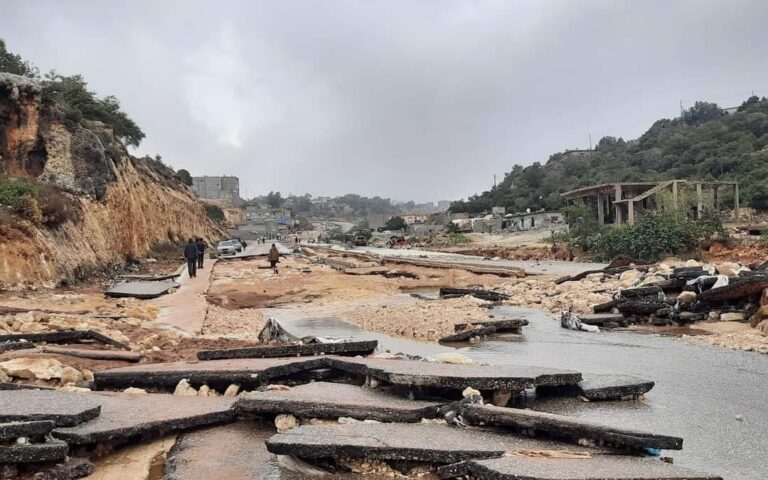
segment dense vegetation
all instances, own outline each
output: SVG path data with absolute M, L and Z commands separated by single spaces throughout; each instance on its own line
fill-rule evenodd
M 527 167 L 515 165 L 495 188 L 451 205 L 451 211 L 477 213 L 488 211 L 494 206 L 503 206 L 513 211 L 548 209 L 557 209 L 563 207 L 562 192 L 598 183 L 637 181 L 658 181 L 676 178 L 706 180 L 736 180 L 740 182 L 742 194 L 746 204 L 760 210 L 768 210 L 768 99 L 754 96 L 744 102 L 736 112 L 728 114 L 714 103 L 698 102 L 679 118 L 658 120 L 638 139 L 630 141 L 612 137 L 603 137 L 594 149 L 583 154 L 563 152 L 552 155 L 545 164 L 537 162 Z
M 711 241 L 728 242 L 728 237 L 716 212 L 709 212 L 700 220 L 693 219 L 678 211 L 669 211 L 640 217 L 634 225 L 625 224 L 608 227 L 601 227 L 596 223 L 594 212 L 589 212 L 581 206 L 572 206 L 567 208 L 569 216 L 574 220 L 568 232 L 556 234 L 554 240 L 566 242 L 571 249 L 578 250 L 599 261 L 608 261 L 619 256 L 624 256 L 645 261 L 657 261 L 668 255 L 674 255 L 686 252 L 691 252 Z
M 86 82 L 81 75 L 64 76 L 52 71 L 40 79 L 39 70 L 29 62 L 22 59 L 18 54 L 14 54 L 8 51 L 4 41 L 0 38 L 0 72 L 6 72 L 41 80 L 42 96 L 46 104 L 60 111 L 63 116 L 64 123 L 71 128 L 87 121 L 99 121 L 112 128 L 115 136 L 125 145 L 137 147 L 145 135 L 134 121 L 127 116 L 120 108 L 120 104 L 117 98 L 113 96 L 98 98 L 95 93 L 89 90 Z

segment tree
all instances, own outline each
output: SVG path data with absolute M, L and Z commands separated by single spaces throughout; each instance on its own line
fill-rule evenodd
M 267 196 L 267 202 L 270 207 L 274 208 L 278 208 L 282 206 L 285 200 L 282 197 L 279 191 L 277 192 L 270 191 Z
M 445 232 L 450 233 L 457 234 L 461 232 L 460 228 L 456 223 L 452 222 L 448 222 L 445 227 Z
M 191 174 L 185 169 L 181 169 L 176 172 L 176 178 L 183 184 L 188 186 L 192 186 L 193 184 L 193 180 Z
M 399 216 L 392 216 L 385 224 L 386 229 L 395 231 L 404 230 L 407 228 L 407 224 L 403 218 Z
M 84 120 L 99 121 L 112 128 L 115 136 L 126 145 L 138 147 L 145 135 L 135 122 L 128 117 L 126 113 L 120 110 L 120 103 L 116 97 L 110 95 L 101 100 L 92 92 L 88 90 L 88 86 L 82 75 L 64 76 L 52 72 L 46 75 L 42 84 L 44 101 L 57 106 L 63 111 L 65 125 L 73 129 Z
M 29 62 L 22 59 L 18 54 L 14 54 L 8 51 L 5 43 L 3 39 L 0 39 L 0 72 L 6 72 L 32 78 L 39 78 L 39 69 Z
M 699 125 L 708 122 L 720 119 L 724 114 L 721 108 L 716 103 L 697 101 L 691 108 L 683 112 L 682 118 L 685 123 L 689 125 Z

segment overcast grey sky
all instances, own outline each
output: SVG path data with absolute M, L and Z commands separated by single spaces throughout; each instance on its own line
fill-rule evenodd
M 148 1 L 0 0 L 4 36 L 9 48 L 46 70 L 54 69 L 63 74 L 82 73 L 100 95 L 115 94 L 148 136 L 137 153 L 161 154 L 167 163 L 197 175 L 238 175 L 242 192 L 329 195 L 355 193 L 421 201 L 459 198 L 489 188 L 494 173 L 500 177 L 516 163 L 545 162 L 551 153 L 568 148 L 587 148 L 590 131 L 594 141 L 605 135 L 636 138 L 656 119 L 678 115 L 680 102 L 689 107 L 697 98 L 734 106 L 751 94 L 768 95 L 768 2 L 759 0 L 623 1 L 402 0 Z

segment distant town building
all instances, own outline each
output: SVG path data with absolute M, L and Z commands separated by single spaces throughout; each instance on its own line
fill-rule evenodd
M 370 213 L 367 215 L 368 227 L 373 230 L 377 230 L 384 227 L 386 223 L 392 216 L 391 214 L 377 213 Z
M 513 214 L 509 214 L 504 217 L 506 229 L 515 230 L 529 230 L 549 227 L 555 225 L 560 225 L 565 223 L 565 219 L 563 214 L 559 212 L 554 212 L 541 211 L 537 212 L 533 212 Z
M 202 176 L 192 178 L 193 182 L 192 187 L 193 192 L 203 199 L 223 200 L 228 201 L 234 204 L 238 204 L 242 202 L 239 192 L 239 178 L 232 176 Z
M 398 215 L 409 225 L 417 223 L 424 223 L 428 221 L 429 215 L 425 213 L 405 213 Z
M 437 202 L 437 207 L 440 212 L 445 211 L 449 209 L 452 202 L 448 200 L 441 200 Z

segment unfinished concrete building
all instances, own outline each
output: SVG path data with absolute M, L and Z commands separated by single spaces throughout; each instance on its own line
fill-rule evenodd
M 578 202 L 594 207 L 599 224 L 634 224 L 636 218 L 647 213 L 668 209 L 684 209 L 696 218 L 700 218 L 705 210 L 719 211 L 723 209 L 724 197 L 729 196 L 733 202 L 734 217 L 738 221 L 739 201 L 739 187 L 737 182 L 727 181 L 668 180 L 661 182 L 608 183 L 576 189 L 562 194 L 569 204 Z
M 193 177 L 193 184 L 191 188 L 201 199 L 225 200 L 235 204 L 241 203 L 241 199 L 239 193 L 239 178 L 234 176 L 202 176 L 200 177 Z

